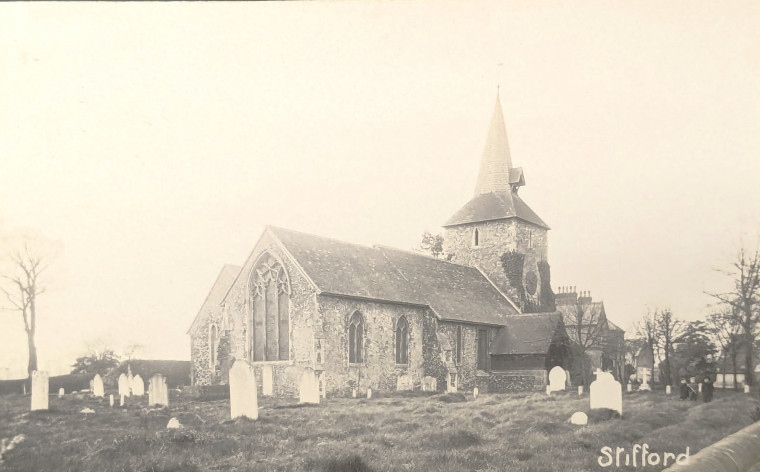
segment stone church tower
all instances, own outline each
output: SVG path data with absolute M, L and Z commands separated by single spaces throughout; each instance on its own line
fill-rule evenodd
M 548 244 L 547 235 L 549 228 L 528 206 L 518 195 L 519 188 L 525 184 L 523 170 L 512 166 L 505 124 L 498 93 L 484 149 L 474 197 L 451 217 L 444 225 L 444 252 L 449 255 L 453 262 L 478 267 L 501 290 L 517 304 L 523 312 L 544 311 L 554 311 L 554 304 L 549 281 L 549 267 L 547 261 Z

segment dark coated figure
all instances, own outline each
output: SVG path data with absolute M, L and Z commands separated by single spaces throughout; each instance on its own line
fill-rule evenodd
M 709 376 L 704 379 L 702 386 L 702 396 L 704 402 L 709 402 L 712 400 L 714 388 L 714 385 L 711 378 Z
M 679 395 L 681 400 L 685 400 L 685 399 L 689 398 L 689 387 L 686 380 L 682 378 L 679 388 Z

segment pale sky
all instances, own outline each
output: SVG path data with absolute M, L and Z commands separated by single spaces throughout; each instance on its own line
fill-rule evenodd
M 669 306 L 682 319 L 698 319 L 710 312 L 704 290 L 724 290 L 727 280 L 713 270 L 727 266 L 742 244 L 754 249 L 760 228 L 760 2 L 642 1 L 580 1 L 558 2 L 196 3 L 13 3 L 0 5 L 0 234 L 32 231 L 61 246 L 39 305 L 38 343 L 41 367 L 57 372 L 98 339 L 120 350 L 130 343 L 144 344 L 143 358 L 189 359 L 188 328 L 223 264 L 242 264 L 267 223 L 363 244 L 413 248 L 425 230 L 438 232 L 442 223 L 472 197 L 498 81 L 514 165 L 523 167 L 527 183 L 520 195 L 550 226 L 549 251 L 553 286 L 574 285 L 604 301 L 609 317 L 625 329 L 649 307 Z M 26 344 L 18 314 L 0 312 L 0 367 L 25 372 Z

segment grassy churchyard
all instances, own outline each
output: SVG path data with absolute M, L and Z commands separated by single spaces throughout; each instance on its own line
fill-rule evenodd
M 51 394 L 49 411 L 29 412 L 29 396 L 7 395 L 0 398 L 0 439 L 23 435 L 25 439 L 4 454 L 0 470 L 49 471 L 331 471 L 544 471 L 637 470 L 631 466 L 601 468 L 598 463 L 601 447 L 624 447 L 628 453 L 634 444 L 649 444 L 649 451 L 683 453 L 688 445 L 691 454 L 753 422 L 752 413 L 760 404 L 756 398 L 747 394 L 717 391 L 711 403 L 680 401 L 675 393 L 667 397 L 663 392 L 624 394 L 624 418 L 616 419 L 591 418 L 588 426 L 570 425 L 568 419 L 574 411 L 588 411 L 588 397 L 567 393 L 552 394 L 483 394 L 478 398 L 456 403 L 453 395 L 376 395 L 371 399 L 330 398 L 318 406 L 301 407 L 260 399 L 260 418 L 256 422 L 245 419 L 229 420 L 229 400 L 193 401 L 172 392 L 169 410 L 148 410 L 147 399 L 128 399 L 126 407 L 109 407 L 108 400 L 66 395 L 63 399 Z M 184 427 L 175 431 L 165 429 L 170 417 L 177 417 Z M 662 470 L 662 466 L 649 467 L 638 470 Z M 81 413 L 87 407 L 95 413 Z

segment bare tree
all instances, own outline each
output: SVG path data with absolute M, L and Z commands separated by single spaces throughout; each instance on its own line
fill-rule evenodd
M 9 255 L 10 264 L 7 273 L 0 275 L 5 282 L 0 288 L 7 300 L 9 310 L 19 312 L 22 316 L 28 344 L 28 372 L 30 376 L 37 368 L 37 355 L 35 341 L 37 322 L 37 297 L 45 292 L 45 288 L 40 284 L 40 276 L 48 267 L 48 258 L 30 249 L 29 243 L 25 242 L 22 247 Z
M 431 255 L 435 258 L 439 258 L 443 257 L 443 236 L 439 234 L 433 234 L 427 231 L 423 233 L 422 239 L 417 250 Z
M 748 255 L 742 247 L 733 266 L 733 270 L 723 273 L 733 278 L 734 286 L 733 290 L 725 293 L 707 293 L 711 296 L 734 309 L 741 325 L 745 349 L 745 382 L 749 385 L 754 385 L 754 345 L 758 335 L 758 309 L 760 305 L 760 252 L 756 249 L 753 255 Z
M 660 349 L 664 354 L 664 379 L 666 385 L 672 385 L 671 364 L 671 355 L 673 351 L 673 344 L 685 333 L 686 325 L 683 321 L 678 319 L 674 316 L 668 307 L 662 310 L 654 312 L 654 320 Z
M 657 329 L 656 310 L 654 314 L 648 310 L 646 314 L 635 324 L 634 328 L 637 336 L 643 339 L 645 345 L 649 348 L 652 358 L 651 363 L 652 383 L 656 382 L 654 374 L 655 368 L 655 359 L 660 343 L 660 339 L 659 330 Z
M 581 359 L 581 372 L 584 385 L 589 385 L 588 371 L 590 367 L 588 363 L 588 353 L 593 350 L 603 350 L 606 342 L 605 330 L 606 326 L 602 319 L 602 310 L 594 309 L 593 305 L 579 296 L 574 304 L 563 310 L 563 321 L 573 344 L 574 357 Z
M 726 380 L 727 362 L 729 358 L 731 359 L 733 376 L 734 390 L 738 390 L 738 380 L 736 375 L 737 369 L 737 360 L 740 347 L 743 342 L 742 330 L 740 318 L 736 313 L 736 309 L 727 309 L 709 316 L 707 322 L 710 333 L 719 347 L 721 354 L 723 366 L 723 390 L 725 390 Z

